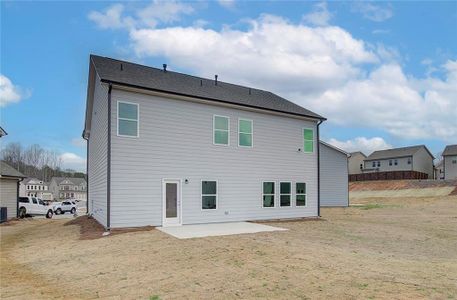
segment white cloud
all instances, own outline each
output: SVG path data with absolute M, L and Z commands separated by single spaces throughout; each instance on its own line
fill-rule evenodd
M 379 22 L 385 21 L 393 16 L 393 11 L 391 5 L 380 6 L 382 5 L 376 5 L 370 2 L 358 1 L 353 3 L 352 11 L 355 12 L 361 13 L 363 17 L 372 21 Z
M 71 140 L 71 144 L 77 147 L 85 147 L 86 145 L 86 141 L 81 137 L 77 137 L 79 138 L 74 138 Z
M 225 8 L 229 9 L 233 9 L 235 6 L 235 0 L 218 0 L 218 3 Z
M 392 148 L 392 145 L 388 144 L 383 138 L 379 137 L 368 138 L 364 137 L 357 137 L 354 139 L 343 141 L 338 140 L 334 138 L 329 139 L 327 142 L 332 145 L 339 148 L 344 150 L 347 152 L 352 152 L 361 151 L 365 154 L 368 155 L 377 150 L 382 150 Z
M 124 6 L 121 4 L 114 4 L 106 9 L 104 12 L 92 11 L 89 13 L 88 18 L 97 24 L 100 28 L 105 29 L 115 29 L 122 28 L 126 26 L 126 22 L 122 16 L 124 10 Z
M 0 74 L 0 107 L 4 107 L 10 104 L 20 102 L 21 100 L 30 96 L 30 91 L 21 89 L 19 86 L 13 84 L 11 80 L 7 77 L 2 74 Z
M 302 19 L 303 21 L 312 25 L 320 26 L 324 26 L 328 25 L 329 22 L 332 17 L 332 14 L 328 11 L 326 2 L 320 2 L 322 3 L 315 4 L 312 12 L 303 16 Z
M 72 169 L 78 171 L 85 171 L 86 167 L 86 159 L 81 157 L 74 153 L 66 152 L 59 156 L 62 161 L 62 162 L 63 169 Z

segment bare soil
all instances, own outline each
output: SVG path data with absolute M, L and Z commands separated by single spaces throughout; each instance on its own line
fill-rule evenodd
M 15 222 L 10 226 L 0 226 L 1 248 L 0 295 L 2 299 L 193 299 L 246 299 L 259 298 L 298 299 L 457 299 L 457 195 L 444 197 L 410 198 L 357 199 L 358 207 L 321 209 L 324 221 L 269 222 L 269 225 L 288 228 L 288 231 L 180 240 L 150 228 L 145 231 L 126 230 L 101 238 L 102 229 L 86 217 L 73 220 L 30 220 Z

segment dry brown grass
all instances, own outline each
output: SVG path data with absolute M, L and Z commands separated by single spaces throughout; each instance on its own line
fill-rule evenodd
M 64 227 L 68 220 L 40 220 L 19 222 L 12 226 L 1 226 L 1 297 L 15 299 L 56 299 L 65 298 L 90 299 L 94 298 L 117 299 L 148 299 L 156 294 L 162 299 L 214 299 L 253 298 L 306 299 L 326 298 L 345 299 L 422 299 L 455 299 L 457 295 L 457 195 L 448 197 L 393 199 L 358 199 L 360 207 L 322 209 L 325 222 L 305 221 L 283 222 L 268 224 L 291 229 L 287 231 L 182 240 L 175 239 L 157 230 L 129 232 L 96 239 L 80 239 L 81 234 L 89 234 L 82 218 Z M 94 226 L 95 235 L 101 234 Z

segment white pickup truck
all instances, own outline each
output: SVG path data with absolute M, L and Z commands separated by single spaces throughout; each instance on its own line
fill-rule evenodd
M 50 206 L 45 205 L 45 204 L 41 199 L 34 197 L 20 197 L 19 200 L 19 207 L 18 214 L 20 218 L 24 218 L 28 215 L 45 215 L 47 219 L 48 218 L 52 218 L 53 214 L 53 208 Z

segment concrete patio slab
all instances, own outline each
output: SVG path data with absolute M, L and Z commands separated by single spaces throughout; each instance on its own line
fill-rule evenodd
M 217 236 L 241 234 L 262 232 L 277 231 L 284 231 L 289 229 L 275 227 L 271 226 L 262 224 L 246 222 L 230 222 L 226 223 L 213 223 L 205 224 L 185 225 L 173 227 L 157 227 L 157 229 L 163 232 L 173 236 L 179 239 L 199 238 L 200 237 Z

